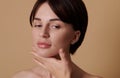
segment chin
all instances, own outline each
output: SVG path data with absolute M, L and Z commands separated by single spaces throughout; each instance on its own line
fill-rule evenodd
M 57 56 L 59 54 L 57 53 L 52 53 L 48 52 L 50 53 L 46 52 L 48 53 L 42 52 L 43 53 L 39 52 L 38 51 L 38 55 L 42 57 L 48 58 Z
M 55 49 L 38 49 L 37 53 L 39 54 L 37 55 L 47 58 L 54 57 L 58 55 L 58 51 Z

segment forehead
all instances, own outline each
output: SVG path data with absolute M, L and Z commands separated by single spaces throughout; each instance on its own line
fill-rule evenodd
M 35 15 L 35 18 L 46 19 L 50 19 L 55 18 L 59 19 L 57 15 L 54 13 L 50 7 L 47 2 L 46 2 L 42 4 L 38 9 Z

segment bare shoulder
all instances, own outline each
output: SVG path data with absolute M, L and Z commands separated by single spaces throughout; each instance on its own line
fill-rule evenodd
M 95 77 L 90 77 L 93 78 L 104 78 L 99 76 L 93 76 Z
M 40 78 L 40 77 L 33 73 L 33 72 L 29 70 L 26 70 L 18 72 L 11 78 Z
M 89 75 L 84 78 L 102 78 L 104 77 L 93 75 Z
M 104 78 L 99 76 L 93 76 L 95 77 L 90 77 L 93 78 Z

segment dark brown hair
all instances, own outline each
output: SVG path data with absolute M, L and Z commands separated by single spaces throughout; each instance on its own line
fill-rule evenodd
M 87 12 L 86 7 L 82 0 L 37 0 L 37 1 L 34 6 L 31 13 L 30 18 L 30 23 L 32 27 L 32 23 L 34 19 L 36 13 L 38 9 L 44 2 L 48 2 L 49 5 L 53 11 L 61 20 L 62 21 L 69 24 L 72 24 L 74 30 L 79 30 L 81 33 L 79 40 L 74 44 L 70 46 L 70 53 L 73 54 L 74 54 L 77 49 L 81 44 L 83 41 L 86 31 L 88 23 L 88 16 Z

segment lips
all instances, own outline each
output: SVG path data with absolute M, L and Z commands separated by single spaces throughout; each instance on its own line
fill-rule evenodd
M 51 47 L 51 44 L 43 42 L 38 42 L 37 45 L 39 48 L 46 49 Z

